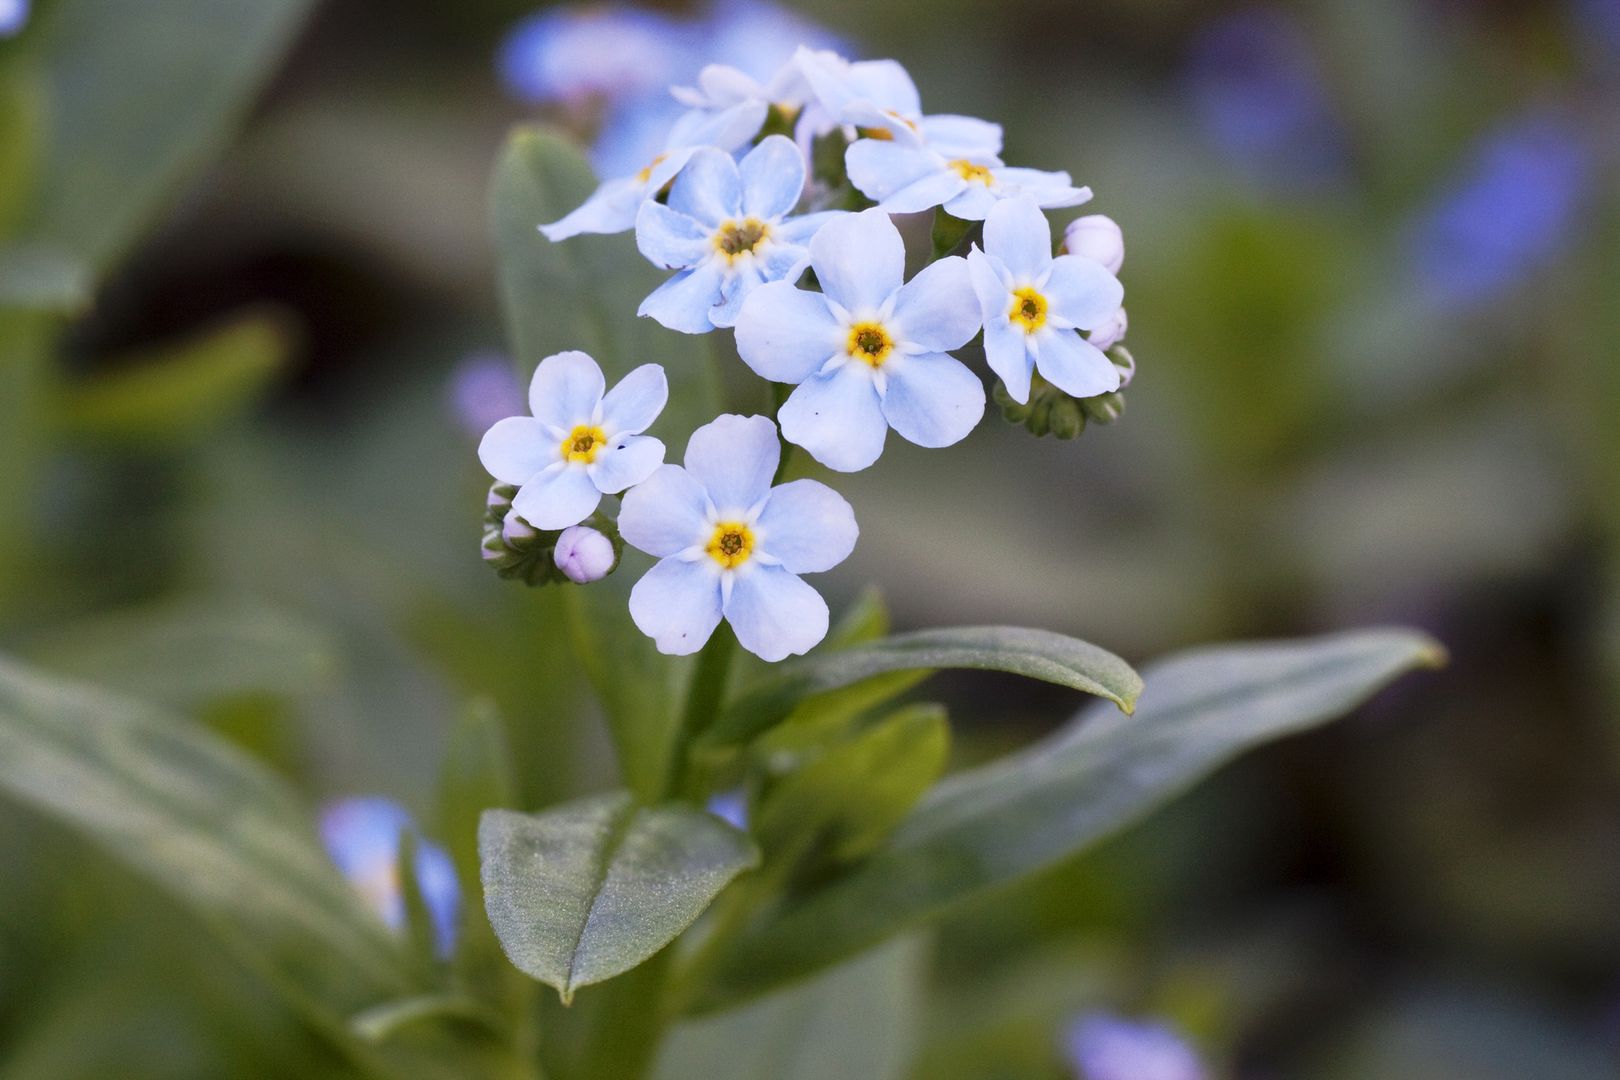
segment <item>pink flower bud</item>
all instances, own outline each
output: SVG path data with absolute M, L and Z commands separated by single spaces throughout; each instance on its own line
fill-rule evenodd
M 1121 229 L 1110 217 L 1103 215 L 1087 215 L 1074 220 L 1065 230 L 1064 247 L 1068 254 L 1080 256 L 1101 264 L 1113 274 L 1119 274 L 1124 258 L 1124 243 Z
M 577 525 L 564 530 L 556 543 L 554 555 L 555 563 L 565 576 L 575 583 L 585 584 L 602 579 L 614 568 L 616 557 L 612 543 L 604 534 L 587 526 Z
M 1128 321 L 1125 308 L 1121 307 L 1110 319 L 1091 330 L 1087 336 L 1088 341 L 1099 349 L 1106 350 L 1123 340 L 1128 330 Z

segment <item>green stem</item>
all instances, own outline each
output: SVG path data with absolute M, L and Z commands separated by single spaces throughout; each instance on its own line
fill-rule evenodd
M 735 636 L 727 624 L 721 623 L 699 654 L 688 692 L 672 757 L 670 777 L 665 786 L 666 792 L 677 796 L 698 797 L 704 793 L 694 789 L 690 764 L 690 749 L 697 737 L 713 723 L 723 705 L 736 645 Z

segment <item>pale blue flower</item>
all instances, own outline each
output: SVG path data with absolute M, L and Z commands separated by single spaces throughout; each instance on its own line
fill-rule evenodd
M 522 410 L 524 398 L 523 389 L 510 360 L 499 353 L 483 352 L 469 355 L 457 363 L 451 375 L 449 385 L 450 412 L 461 429 L 473 438 L 481 437 L 496 421 Z
M 747 831 L 749 824 L 749 808 L 746 793 L 741 790 L 733 790 L 712 795 L 706 805 L 707 811 L 741 831 Z
M 1191 1048 L 1174 1032 L 1161 1024 L 1131 1021 L 1100 1013 L 1081 1018 L 1068 1030 L 1066 1051 L 1078 1080 L 1208 1080 L 1209 1075 Z
M 618 524 L 626 543 L 661 560 L 632 589 L 629 605 L 633 621 L 665 654 L 684 655 L 699 651 L 724 617 L 743 648 L 771 663 L 810 650 L 826 635 L 829 617 L 826 602 L 798 575 L 829 570 L 849 556 L 859 535 L 852 509 L 842 497 L 818 481 L 803 479 L 772 487 L 781 454 L 775 426 L 767 417 L 723 415 L 693 433 L 682 466 L 665 465 L 625 495 Z
M 1120 374 L 1102 351 L 1077 332 L 1105 326 L 1121 307 L 1124 292 L 1117 278 L 1097 262 L 1074 254 L 1053 258 L 1050 226 L 1035 200 L 1026 196 L 996 203 L 984 222 L 984 251 L 974 246 L 967 261 L 983 317 L 986 360 L 1016 402 L 1028 402 L 1032 371 L 1038 369 L 1046 380 L 1077 399 L 1118 390 Z
M 658 439 L 640 435 L 656 419 L 667 401 L 668 389 L 663 368 L 651 363 L 632 370 L 613 390 L 604 394 L 605 379 L 596 362 L 584 352 L 571 351 L 551 355 L 539 363 L 528 391 L 532 417 L 510 416 L 493 425 L 480 443 L 479 458 L 488 472 L 498 481 L 520 486 L 512 504 L 515 512 L 538 530 L 558 530 L 577 524 L 596 510 L 602 494 L 616 494 L 643 480 L 663 462 L 664 446 Z
M 880 457 L 889 427 L 916 445 L 941 448 L 965 438 L 982 416 L 985 398 L 979 378 L 947 352 L 965 345 L 978 331 L 981 319 L 965 261 L 959 257 L 940 259 L 903 284 L 905 251 L 899 232 L 883 210 L 870 209 L 827 224 L 810 242 L 810 262 L 823 292 L 808 292 L 784 281 L 760 287 L 745 302 L 735 331 L 739 354 L 752 369 L 769 380 L 798 384 L 779 412 L 783 436 L 835 471 L 859 471 Z
M 993 153 L 977 153 L 951 157 L 921 142 L 893 139 L 859 139 L 846 150 L 847 173 L 854 186 L 890 213 L 918 213 L 938 206 L 959 219 L 981 221 L 998 201 L 1023 195 L 1033 198 L 1038 206 L 1050 209 L 1079 205 L 1093 197 L 1090 188 L 1074 186 L 1068 172 L 1006 167 Z
M 698 149 L 709 146 L 731 153 L 750 142 L 764 123 L 768 107 L 761 102 L 748 101 L 714 112 L 695 111 L 684 114 L 675 124 L 665 143 L 666 149 L 633 175 L 603 182 L 585 203 L 556 222 L 539 225 L 540 231 L 554 242 L 585 233 L 607 234 L 625 231 L 635 226 L 637 214 L 643 202 L 656 197 L 684 167 Z
M 657 265 L 680 271 L 646 298 L 637 311 L 674 330 L 695 334 L 733 325 L 744 299 L 762 283 L 797 278 L 808 261 L 807 241 L 829 220 L 842 215 L 836 211 L 789 217 L 807 181 L 805 159 L 791 139 L 775 134 L 763 140 L 738 163 L 729 155 L 709 148 L 696 151 L 672 185 L 667 204 L 644 201 L 637 217 L 637 244 L 644 256 Z
M 30 10 L 30 0 L 0 0 L 0 38 L 12 37 L 20 33 L 28 21 Z
M 912 146 L 928 148 L 949 159 L 993 157 L 1001 152 L 1003 135 L 1000 125 L 970 117 L 946 114 L 923 116 L 916 86 L 901 64 L 893 60 L 849 61 L 834 53 L 801 48 L 796 55 L 797 64 L 822 110 L 836 123 L 887 135 L 890 139 Z
M 689 28 L 662 13 L 620 4 L 562 6 L 548 9 L 522 20 L 504 38 L 496 61 L 502 81 L 516 97 L 539 104 L 569 104 L 597 98 L 610 102 L 638 96 L 661 95 L 670 82 L 685 75 L 695 42 Z
M 332 861 L 357 890 L 369 908 L 393 930 L 402 930 L 406 921 L 405 900 L 399 877 L 400 838 L 409 832 L 415 842 L 414 868 L 417 886 L 433 927 L 436 950 L 441 957 L 453 952 L 460 916 L 461 894 L 453 863 L 443 848 L 422 838 L 407 810 L 391 800 L 377 797 L 357 797 L 336 802 L 325 807 L 320 819 L 320 835 Z

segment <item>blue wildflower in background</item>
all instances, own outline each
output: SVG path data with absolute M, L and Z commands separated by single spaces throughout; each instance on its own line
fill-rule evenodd
M 469 355 L 457 363 L 450 376 L 448 391 L 450 412 L 458 427 L 475 438 L 480 437 L 499 420 L 521 412 L 524 402 L 523 389 L 510 360 L 499 353 L 482 352 Z
M 740 789 L 717 793 L 710 797 L 706 805 L 708 812 L 720 818 L 739 830 L 747 831 L 749 820 L 747 796 Z
M 0 0 L 0 38 L 14 36 L 21 32 L 28 20 L 30 12 L 30 0 Z
M 1570 126 L 1551 115 L 1539 114 L 1512 121 L 1485 136 L 1477 145 L 1465 173 L 1433 203 L 1416 215 L 1411 234 L 1412 256 L 1418 281 L 1429 301 L 1440 307 L 1468 307 L 1494 299 L 1555 259 L 1570 242 L 1591 182 L 1591 158 L 1586 144 Z
M 406 919 L 405 900 L 399 877 L 400 838 L 408 832 L 415 841 L 415 872 L 418 888 L 432 924 L 436 949 L 441 958 L 453 952 L 459 924 L 461 897 L 454 866 L 445 849 L 422 838 L 409 812 L 393 801 L 378 797 L 354 797 L 327 805 L 320 818 L 320 833 L 324 846 L 341 873 L 351 882 L 371 910 L 393 931 L 403 930 Z
M 1073 1024 L 1067 1033 L 1066 1046 L 1067 1054 L 1078 1080 L 1208 1080 L 1208 1073 L 1187 1043 L 1167 1027 L 1157 1023 L 1133 1021 L 1099 1013 L 1083 1017 Z
M 638 97 L 664 96 L 668 84 L 685 76 L 691 62 L 690 35 L 682 23 L 666 15 L 633 6 L 615 4 L 550 8 L 522 21 L 509 33 L 498 52 L 497 67 L 503 81 L 514 97 L 537 104 L 579 104 L 593 98 L 608 102 Z

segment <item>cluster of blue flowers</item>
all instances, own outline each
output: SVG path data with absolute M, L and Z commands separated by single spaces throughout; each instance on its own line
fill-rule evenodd
M 644 434 L 667 402 L 663 369 L 646 364 L 608 391 L 600 367 L 582 352 L 561 353 L 541 361 L 530 388 L 530 416 L 502 418 L 484 437 L 479 456 L 495 480 L 512 488 L 510 513 L 537 530 L 580 529 L 606 495 L 623 495 L 616 528 L 625 543 L 660 560 L 630 594 L 633 621 L 667 654 L 695 653 L 724 618 L 745 648 L 770 662 L 808 651 L 827 633 L 827 604 L 799 575 L 829 570 L 851 554 L 858 531 L 849 503 L 817 480 L 775 484 L 784 440 L 836 472 L 862 471 L 879 459 L 890 429 L 920 447 L 946 447 L 966 438 L 985 413 L 986 395 L 979 377 L 954 354 L 982 335 L 985 358 L 1010 401 L 1029 404 L 1036 389 L 1081 400 L 1116 392 L 1130 368 L 1107 355 L 1125 333 L 1119 228 L 1100 214 L 1075 220 L 1056 256 L 1047 210 L 1078 205 L 1091 197 L 1066 174 L 1005 165 L 1000 126 L 973 117 L 925 114 L 911 76 L 894 60 L 852 62 L 834 53 L 804 47 L 764 79 L 734 67 L 713 64 L 672 94 L 683 107 L 658 152 L 629 175 L 607 180 L 576 210 L 539 228 L 550 240 L 633 230 L 640 254 L 673 274 L 640 305 L 639 313 L 683 334 L 732 329 L 742 362 L 766 380 L 793 386 L 775 418 L 724 415 L 693 433 L 682 466 L 664 463 L 664 444 Z M 891 214 L 936 213 L 935 235 L 961 239 L 907 281 L 905 244 Z M 593 579 L 576 532 L 569 539 L 570 580 Z M 604 575 L 614 563 L 601 544 Z

